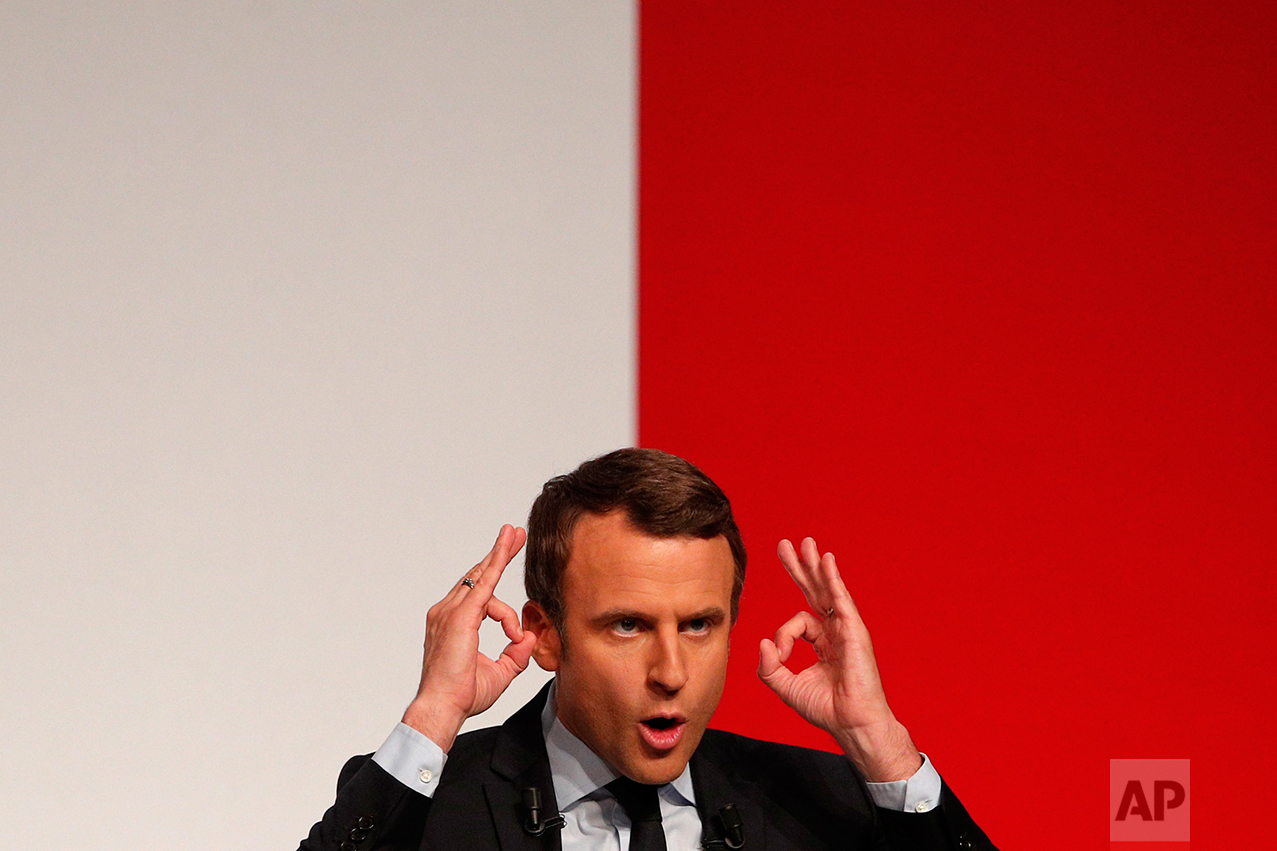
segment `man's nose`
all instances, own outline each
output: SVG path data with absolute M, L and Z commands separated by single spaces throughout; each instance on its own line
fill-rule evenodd
M 653 655 L 649 671 L 649 683 L 666 693 L 676 693 L 686 684 L 688 678 L 686 662 L 676 629 L 668 633 L 658 632 L 653 648 Z

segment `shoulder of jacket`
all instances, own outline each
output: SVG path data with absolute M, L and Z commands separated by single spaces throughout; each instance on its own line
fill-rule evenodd
M 700 745 L 701 752 L 706 757 L 745 774 L 772 773 L 778 768 L 801 767 L 806 771 L 833 772 L 839 774 L 853 771 L 849 762 L 843 754 L 752 738 L 719 730 L 707 729 Z

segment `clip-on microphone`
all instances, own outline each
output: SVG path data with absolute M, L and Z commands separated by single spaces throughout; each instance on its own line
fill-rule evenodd
M 746 841 L 743 826 L 743 821 L 735 805 L 730 803 L 720 808 L 718 813 L 713 819 L 716 827 L 720 828 L 720 838 L 711 839 L 703 841 L 703 848 L 712 849 L 724 847 L 733 851 L 742 847 Z
M 523 788 L 523 808 L 526 812 L 526 818 L 522 825 L 523 830 L 532 837 L 541 837 L 547 830 L 560 829 L 566 824 L 564 818 L 557 814 L 551 818 L 543 820 L 541 814 L 541 804 L 539 788 L 533 786 Z

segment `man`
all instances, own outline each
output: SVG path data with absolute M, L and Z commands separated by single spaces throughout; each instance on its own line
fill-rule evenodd
M 746 554 L 726 496 L 707 476 L 683 459 L 654 450 L 624 449 L 599 457 L 547 483 L 531 510 L 528 532 L 505 525 L 490 552 L 428 613 L 420 690 L 386 743 L 374 756 L 351 759 L 339 778 L 337 799 L 301 849 L 614 849 L 618 851 L 689 851 L 700 848 L 810 849 L 993 848 L 890 711 L 883 693 L 867 631 L 829 553 L 822 555 L 809 537 L 797 548 L 782 540 L 778 556 L 810 604 L 760 643 L 759 675 L 799 716 L 832 734 L 845 756 L 757 741 L 706 729 L 724 688 L 730 636 L 744 580 Z M 500 727 L 457 735 L 464 720 L 490 706 L 532 659 L 556 676 L 552 685 Z M 504 569 L 526 542 L 526 604 L 520 618 L 493 594 Z M 499 621 L 511 643 L 495 661 L 478 653 L 478 630 L 485 617 Z M 799 673 L 784 665 L 797 639 L 813 642 L 819 661 Z

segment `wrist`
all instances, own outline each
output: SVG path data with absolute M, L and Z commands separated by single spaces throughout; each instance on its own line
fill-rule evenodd
M 434 742 L 444 753 L 448 753 L 465 719 L 465 716 L 441 707 L 437 704 L 418 697 L 411 702 L 405 711 L 401 721 Z
M 843 730 L 835 733 L 835 739 L 848 757 L 868 782 L 888 782 L 909 779 L 923 764 L 922 756 L 914 745 L 906 728 L 893 718 L 889 721 Z

